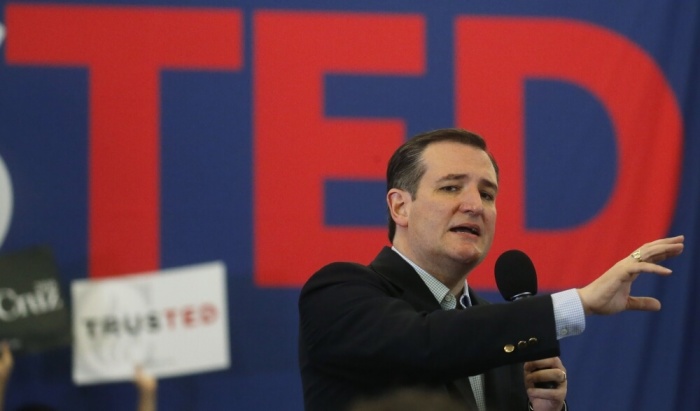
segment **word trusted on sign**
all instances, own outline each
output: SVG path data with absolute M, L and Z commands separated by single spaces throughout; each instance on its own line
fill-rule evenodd
M 72 283 L 74 351 L 73 378 L 77 384 L 86 384 L 133 379 L 134 369 L 138 364 L 157 377 L 177 376 L 227 368 L 230 364 L 229 355 L 227 300 L 224 263 L 214 262 L 153 272 L 100 280 L 77 280 Z

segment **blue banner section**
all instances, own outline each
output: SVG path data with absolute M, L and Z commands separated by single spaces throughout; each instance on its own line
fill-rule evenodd
M 386 203 L 384 199 L 386 191 L 386 183 L 382 181 L 331 181 L 325 183 L 326 206 L 324 211 L 325 225 L 350 226 L 371 226 L 380 227 L 386 225 Z M 347 213 L 347 210 L 360 209 L 364 213 Z
M 526 140 L 525 170 L 526 174 L 526 227 L 533 229 L 562 229 L 571 228 L 584 223 L 599 213 L 613 192 L 618 164 L 616 156 L 617 150 L 613 127 L 602 105 L 592 96 L 580 88 L 568 83 L 545 81 L 532 81 L 527 83 L 525 92 L 526 116 L 525 136 Z M 586 128 L 570 127 L 585 122 Z M 583 198 L 586 206 L 580 206 Z
M 301 284 L 322 264 L 344 259 L 366 263 L 386 242 L 385 165 L 392 150 L 404 139 L 426 130 L 457 126 L 483 133 L 502 167 L 495 248 L 528 247 L 538 269 L 542 293 L 583 286 L 640 245 L 662 236 L 685 234 L 685 252 L 664 264 L 673 270 L 671 277 L 641 276 L 631 292 L 660 299 L 663 307 L 659 313 L 630 312 L 611 317 L 588 317 L 584 334 L 562 340 L 562 358 L 568 374 L 568 403 L 572 410 L 658 411 L 700 409 L 700 309 L 694 300 L 700 291 L 700 121 L 696 114 L 700 108 L 700 2 L 637 0 L 572 2 L 476 2 L 268 0 L 195 2 L 171 0 L 45 2 L 0 0 L 0 255 L 44 244 L 53 250 L 63 291 L 76 279 L 111 277 L 218 260 L 226 262 L 231 361 L 229 370 L 159 380 L 158 409 L 172 411 L 237 410 L 303 410 L 297 359 L 297 301 Z M 55 348 L 41 353 L 17 354 L 4 398 L 7 411 L 31 402 L 47 403 L 59 410 L 128 411 L 136 406 L 136 389 L 129 382 L 77 387 L 71 379 L 71 349 Z M 492 260 L 487 260 L 468 281 L 495 304 L 503 299 L 494 291 Z

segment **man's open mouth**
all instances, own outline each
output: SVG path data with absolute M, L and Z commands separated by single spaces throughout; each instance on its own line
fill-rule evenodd
M 459 225 L 461 226 L 454 227 L 449 230 L 455 232 L 460 232 L 469 233 L 478 236 L 480 235 L 480 229 L 478 226 L 474 225 Z

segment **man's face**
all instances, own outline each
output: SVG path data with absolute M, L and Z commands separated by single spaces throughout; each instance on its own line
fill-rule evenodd
M 429 145 L 423 152 L 422 160 L 426 170 L 419 183 L 415 198 L 408 201 L 406 234 L 410 257 L 419 265 L 430 271 L 462 266 L 470 270 L 484 258 L 492 243 L 495 229 L 496 213 L 497 175 L 487 153 L 475 147 L 455 142 L 439 142 Z

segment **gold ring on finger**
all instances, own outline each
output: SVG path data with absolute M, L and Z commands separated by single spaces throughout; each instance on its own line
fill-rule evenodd
M 636 249 L 630 256 L 638 262 L 643 262 L 643 260 L 641 256 L 641 251 L 640 249 Z

